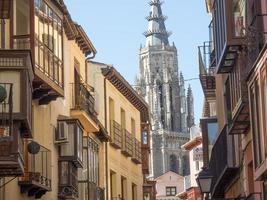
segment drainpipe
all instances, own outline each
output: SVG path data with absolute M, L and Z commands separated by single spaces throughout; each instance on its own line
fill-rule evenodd
M 96 52 L 93 52 L 93 55 L 89 57 L 88 56 L 85 60 L 85 81 L 87 85 L 87 62 L 91 61 L 90 60 L 95 58 L 96 54 Z
M 109 176 L 108 169 L 108 144 L 109 143 L 105 142 L 105 162 L 106 178 L 106 200 L 108 200 L 108 195 L 109 193 L 108 188 L 109 190 L 108 177 Z M 105 122 L 105 128 L 107 131 L 107 107 L 106 103 L 107 105 L 106 89 L 106 77 L 104 77 L 104 106 L 105 120 L 104 118 Z

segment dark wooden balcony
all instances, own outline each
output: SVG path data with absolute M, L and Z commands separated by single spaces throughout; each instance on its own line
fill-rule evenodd
M 13 123 L 19 123 L 20 131 L 23 137 L 32 137 L 31 131 L 32 115 L 32 97 L 31 99 L 32 92 L 33 70 L 32 66 L 31 61 L 30 51 L 26 50 L 0 50 L 0 72 L 2 75 L 0 79 L 0 82 L 7 83 L 12 83 L 12 88 L 13 92 L 11 100 L 12 110 L 12 117 Z M 9 115 L 9 111 L 5 112 L 3 109 L 1 118 L 5 118 Z M 8 85 L 5 85 L 7 90 L 9 90 Z M 5 91 L 9 94 L 11 94 L 7 91 Z
M 235 163 L 234 150 L 234 146 L 230 141 L 230 139 L 227 133 L 227 126 L 225 126 L 221 133 L 219 135 L 212 149 L 212 151 L 209 164 L 209 168 L 211 169 L 213 177 L 212 184 L 212 198 L 224 198 L 224 193 L 226 188 L 231 181 L 236 177 L 239 172 L 239 167 L 237 167 Z
M 21 193 L 27 193 L 28 196 L 37 199 L 39 199 L 49 191 L 51 191 L 51 151 L 42 146 L 40 146 L 40 151 L 36 154 L 32 154 L 27 152 L 23 153 L 25 154 L 25 172 L 23 176 L 19 177 L 19 179 L 18 183 L 20 186 Z
M 123 139 L 122 146 L 122 151 L 121 149 L 122 154 L 123 154 L 128 157 L 131 157 L 133 154 L 133 139 L 132 134 L 128 132 L 128 131 L 124 129 L 123 131 L 122 129 L 122 141 Z
M 238 54 L 237 53 L 244 44 L 245 38 L 245 17 L 240 14 L 241 13 L 238 9 L 240 5 L 236 5 L 238 1 L 226 0 L 215 0 L 214 5 L 215 3 L 214 20 L 214 29 L 215 47 L 216 57 L 217 73 L 229 73 L 232 69 L 235 64 Z
M 139 141 L 135 138 L 133 140 L 133 154 L 132 158 L 131 158 L 133 162 L 137 164 L 141 164 L 142 162 L 141 147 L 141 142 Z
M 142 141 L 141 145 L 142 163 L 142 171 L 144 175 L 149 174 L 149 163 L 150 145 L 150 124 L 148 123 L 142 123 Z
M 110 131 L 111 139 L 110 146 L 111 144 L 114 148 L 118 149 L 121 149 L 122 147 L 122 132 L 121 125 L 114 120 L 111 120 L 110 123 Z
M 226 99 L 229 112 L 228 113 L 228 126 L 229 128 L 228 133 L 231 134 L 246 134 L 248 131 L 250 125 L 249 104 L 248 91 L 246 79 L 248 74 L 248 70 L 243 64 L 243 63 L 238 61 L 236 65 L 233 68 L 230 74 L 229 75 L 229 90 L 227 93 Z
M 90 90 L 86 84 L 80 83 L 74 83 L 72 84 L 71 85 L 71 90 L 72 92 L 71 97 L 72 101 L 71 110 L 71 116 L 73 117 L 77 117 L 80 121 L 87 132 L 98 132 L 99 130 L 97 115 L 96 111 L 95 110 L 95 100 L 91 93 L 90 94 Z
M 77 199 L 78 197 L 78 170 L 72 162 L 64 161 L 60 161 L 59 164 L 59 188 L 58 195 L 59 199 Z
M 108 132 L 104 126 L 99 122 L 98 124 L 99 126 L 99 131 L 97 132 L 95 132 L 96 137 L 102 142 L 109 142 L 111 139 L 108 133 Z
M 210 41 L 208 42 L 204 42 L 203 46 L 199 46 L 198 48 L 199 64 L 199 74 L 200 80 L 204 94 L 206 99 L 215 99 L 215 91 L 216 87 L 215 76 L 215 60 L 214 51 L 212 48 L 212 42 Z
M 21 135 L 20 126 L 20 122 L 14 122 L 13 103 L 13 83 L 0 83 L 1 92 L 0 113 L 0 176 L 18 176 L 23 174 L 24 170 L 23 147 L 23 141 Z
M 89 184 L 89 199 L 91 199 L 104 200 L 105 198 L 105 190 L 102 188 L 98 187 L 95 183 L 91 182 L 87 183 Z
M 247 31 L 247 36 L 246 40 L 247 48 L 247 56 L 248 60 L 247 67 L 251 70 L 254 68 L 259 56 L 261 56 L 261 53 L 265 46 L 267 41 L 267 29 L 266 25 L 267 21 L 267 12 L 262 14 L 260 6 L 260 1 L 257 0 L 247 1 L 247 6 L 250 7 L 254 4 L 254 10 L 251 10 L 251 12 L 248 12 L 247 21 L 248 26 Z

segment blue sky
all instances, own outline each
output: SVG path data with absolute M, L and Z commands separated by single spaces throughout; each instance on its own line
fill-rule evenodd
M 144 18 L 149 14 L 150 8 L 147 0 L 64 0 L 67 6 L 73 19 L 83 26 L 98 52 L 95 60 L 101 62 L 114 65 L 119 72 L 133 85 L 135 77 L 139 70 L 139 60 L 138 56 L 140 45 L 145 43 L 145 38 L 142 33 L 146 31 L 148 23 Z M 198 69 L 197 46 L 208 40 L 208 25 L 211 17 L 207 14 L 204 0 L 166 0 L 162 6 L 163 14 L 168 16 L 166 23 L 166 28 L 173 33 L 169 39 L 170 43 L 174 42 L 178 51 L 179 69 L 183 72 L 185 79 L 198 78 Z M 203 94 L 199 80 L 185 82 L 192 86 L 194 95 L 195 105 L 195 113 L 196 123 L 198 123 L 202 113 L 203 98 Z

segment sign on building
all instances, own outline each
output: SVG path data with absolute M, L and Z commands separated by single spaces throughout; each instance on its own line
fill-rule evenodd
M 203 161 L 203 151 L 202 147 L 197 147 L 193 149 L 193 161 Z

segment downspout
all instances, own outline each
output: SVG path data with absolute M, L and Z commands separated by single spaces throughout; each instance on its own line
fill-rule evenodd
M 109 189 L 108 178 L 109 175 L 108 170 L 108 145 L 106 141 L 105 144 L 105 162 L 106 178 L 106 200 L 108 200 Z M 105 121 L 105 128 L 107 131 L 107 107 L 106 103 L 107 105 L 106 89 L 106 77 L 104 77 L 104 105 Z
M 90 60 L 95 58 L 96 54 L 96 52 L 93 52 L 93 55 L 89 57 L 88 56 L 85 60 L 85 81 L 87 84 L 87 71 L 88 73 L 87 68 L 87 64 Z

